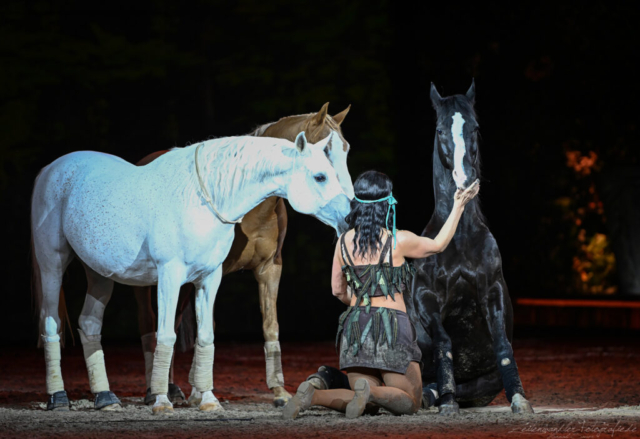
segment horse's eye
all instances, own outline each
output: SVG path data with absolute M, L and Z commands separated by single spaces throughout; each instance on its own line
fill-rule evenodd
M 326 175 L 322 174 L 317 174 L 319 175 L 314 176 L 315 181 L 319 183 L 325 182 L 327 178 Z
M 438 135 L 442 135 L 443 133 L 443 131 L 439 129 L 437 129 L 437 131 Z

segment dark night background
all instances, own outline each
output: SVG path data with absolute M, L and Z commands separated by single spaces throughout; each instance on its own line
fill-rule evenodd
M 41 168 L 63 154 L 86 149 L 107 152 L 135 162 L 152 151 L 185 145 L 214 136 L 238 135 L 284 116 L 317 111 L 328 101 L 331 115 L 353 105 L 342 127 L 352 147 L 349 162 L 352 178 L 371 167 L 388 173 L 395 182 L 399 227 L 421 233 L 433 210 L 431 168 L 435 116 L 427 95 L 432 80 L 443 96 L 465 92 L 475 77 L 483 163 L 482 206 L 503 255 L 505 276 L 513 298 L 591 296 L 625 299 L 639 293 L 621 285 L 611 237 L 625 218 L 638 218 L 637 206 L 628 211 L 628 201 L 638 194 L 638 102 L 639 98 L 637 12 L 632 3 L 584 2 L 566 6 L 557 3 L 491 2 L 469 6 L 459 2 L 419 2 L 356 1 L 295 2 L 282 0 L 198 1 L 186 5 L 159 1 L 109 2 L 98 8 L 76 1 L 43 2 L 4 1 L 0 9 L 0 201 L 2 208 L 2 278 L 0 343 L 35 343 L 37 331 L 30 298 L 29 211 L 33 180 Z M 342 305 L 330 295 L 330 274 L 334 232 L 316 220 L 294 213 L 291 208 L 278 307 L 282 340 L 333 338 Z M 249 271 L 224 278 L 215 307 L 218 339 L 261 339 L 261 321 L 256 283 Z M 138 339 L 134 299 L 129 287 L 117 285 L 105 318 L 104 341 Z M 64 285 L 74 328 L 84 299 L 85 279 L 79 263 L 69 268 Z M 638 258 L 637 241 L 630 244 Z

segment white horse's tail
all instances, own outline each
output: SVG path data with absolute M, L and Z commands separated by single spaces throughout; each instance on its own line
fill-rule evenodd
M 40 269 L 35 252 L 34 246 L 33 229 L 31 235 L 31 245 L 32 277 L 31 290 L 32 298 L 32 302 L 38 323 L 38 340 L 37 347 L 43 347 L 42 340 L 40 333 L 41 324 L 40 319 L 43 299 L 41 277 Z M 65 321 L 69 328 L 72 338 L 73 343 L 75 343 L 66 304 L 63 288 L 61 286 L 58 311 L 61 322 L 61 346 L 64 347 L 65 333 Z M 35 179 L 34 190 L 36 185 L 40 174 Z M 33 227 L 33 221 L 31 221 L 31 227 Z

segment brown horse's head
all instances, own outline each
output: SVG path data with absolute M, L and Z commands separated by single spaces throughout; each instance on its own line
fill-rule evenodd
M 350 105 L 343 111 L 333 116 L 328 115 L 329 102 L 322 106 L 319 112 L 285 117 L 276 122 L 260 126 L 250 134 L 258 136 L 280 138 L 295 141 L 297 135 L 301 132 L 305 132 L 306 137 L 310 143 L 316 143 L 330 135 L 333 130 L 337 134 L 327 146 L 325 152 L 337 172 L 340 183 L 347 196 L 352 199 L 354 194 L 352 181 L 347 168 L 346 160 L 350 146 L 342 134 L 341 125 L 350 109 Z

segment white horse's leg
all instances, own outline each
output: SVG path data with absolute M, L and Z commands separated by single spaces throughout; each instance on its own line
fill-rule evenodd
M 222 407 L 212 391 L 213 387 L 214 337 L 213 326 L 213 310 L 215 300 L 222 276 L 222 266 L 219 266 L 214 272 L 203 281 L 201 285 L 197 286 L 196 295 L 196 315 L 198 330 L 198 334 L 195 347 L 195 359 L 196 363 L 193 378 L 196 390 L 202 394 L 199 410 L 206 411 L 222 410 Z
M 180 287 L 184 281 L 184 266 L 177 264 L 169 264 L 158 268 L 158 320 L 157 343 L 155 352 L 151 382 L 151 392 L 156 395 L 156 400 L 151 411 L 155 414 L 173 412 L 173 406 L 168 397 L 168 387 L 169 371 L 173 353 L 173 348 L 176 340 L 175 325 L 175 319 Z
M 100 275 L 85 265 L 88 286 L 84 304 L 79 320 L 79 332 L 82 344 L 92 393 L 96 395 L 94 405 L 96 409 L 105 410 L 117 410 L 121 408 L 121 402 L 110 389 L 107 377 L 103 350 L 101 344 L 101 333 L 104 311 L 111 297 L 114 282 Z
M 69 410 L 69 401 L 64 386 L 61 369 L 61 342 L 62 322 L 58 313 L 63 270 L 57 272 L 42 271 L 40 276 L 42 287 L 42 307 L 40 312 L 41 332 L 45 353 L 46 371 L 46 384 L 48 397 L 47 410 Z
M 42 223 L 33 233 L 33 253 L 34 287 L 41 300 L 40 317 L 40 332 L 44 346 L 46 367 L 46 383 L 48 396 L 47 410 L 69 410 L 69 402 L 64 387 L 61 370 L 61 336 L 63 323 L 59 314 L 60 297 L 63 274 L 73 257 L 71 250 L 57 223 Z M 32 215 L 38 217 L 35 207 Z M 58 218 L 54 215 L 50 215 L 54 221 Z

